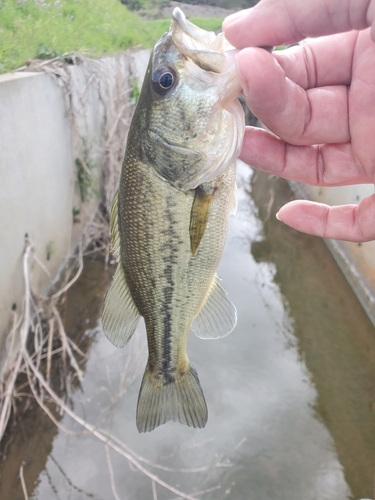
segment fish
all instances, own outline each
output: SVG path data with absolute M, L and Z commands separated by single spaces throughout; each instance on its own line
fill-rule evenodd
M 138 398 L 136 421 L 138 432 L 148 432 L 171 420 L 197 428 L 205 427 L 208 416 L 207 406 L 197 373 L 187 357 L 187 341 L 190 327 L 200 339 L 223 338 L 235 328 L 237 312 L 216 274 L 225 243 L 230 215 L 236 211 L 236 160 L 241 149 L 244 130 L 244 113 L 237 98 L 240 92 L 234 61 L 234 49 L 224 37 L 197 27 L 186 19 L 182 11 L 177 7 L 173 12 L 170 28 L 154 46 L 129 131 L 118 191 L 112 205 L 110 225 L 112 250 L 119 262 L 104 302 L 102 324 L 105 335 L 116 347 L 123 347 L 130 341 L 141 316 L 145 322 L 148 346 L 148 359 Z

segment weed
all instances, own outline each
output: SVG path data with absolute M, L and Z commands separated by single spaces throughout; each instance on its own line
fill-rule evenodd
M 131 83 L 130 99 L 133 104 L 136 104 L 138 101 L 140 93 L 140 89 L 138 83 L 138 79 L 136 78 L 134 78 Z
M 108 54 L 114 54 L 134 46 L 151 48 L 169 26 L 171 20 L 149 21 L 142 20 L 137 14 L 130 11 L 117 0 L 66 0 L 62 1 L 42 0 L 25 0 L 21 2 L 17 0 L 1 0 L 0 5 L 0 73 L 10 71 L 23 65 L 31 59 L 56 57 L 66 53 L 79 52 L 93 57 Z M 204 29 L 220 29 L 221 20 L 214 19 L 195 19 L 194 22 Z
M 46 246 L 46 259 L 49 260 L 50 260 L 51 256 L 56 252 L 56 247 L 55 242 L 51 240 L 51 241 L 48 242 Z
M 75 162 L 77 169 L 77 174 L 78 182 L 80 190 L 81 198 L 82 202 L 87 202 L 91 200 L 93 196 L 99 197 L 99 193 L 97 188 L 95 186 L 97 183 L 98 178 L 96 173 L 97 169 L 97 165 L 89 160 L 82 158 L 76 158 Z

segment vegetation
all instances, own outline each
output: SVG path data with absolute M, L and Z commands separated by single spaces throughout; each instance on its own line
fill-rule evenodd
M 231 10 L 239 10 L 244 8 L 248 8 L 253 6 L 260 0 L 192 0 L 180 0 L 185 3 L 192 4 L 206 5 L 219 7 Z M 164 3 L 169 0 L 120 0 L 125 5 L 131 10 L 136 10 L 147 9 L 151 8 L 156 4 L 160 4 Z
M 202 28 L 206 30 L 213 31 L 221 30 L 221 26 L 223 19 L 201 18 L 193 18 L 195 19 L 190 19 L 193 23 Z M 170 23 L 170 19 L 159 19 L 157 20 L 151 20 L 145 21 L 145 23 L 151 31 L 151 32 L 163 34 L 164 32 L 168 30 Z M 155 38 L 155 40 L 160 37 L 159 36 Z
M 245 8 L 249 8 L 257 4 L 259 0 L 203 0 L 199 0 L 200 5 L 206 5 L 215 6 L 232 10 L 239 10 Z M 195 0 L 182 0 L 186 3 L 195 4 L 198 2 Z
M 58 57 L 69 52 L 79 52 L 91 56 L 113 53 L 135 46 L 152 47 L 156 41 L 169 26 L 169 20 L 153 21 L 145 21 L 122 5 L 119 0 L 1 0 L 0 5 L 0 74 L 21 67 L 28 59 Z M 193 22 L 206 29 L 220 29 L 221 20 L 205 19 L 194 19 Z

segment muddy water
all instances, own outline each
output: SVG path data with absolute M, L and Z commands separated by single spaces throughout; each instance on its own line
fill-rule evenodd
M 191 335 L 188 348 L 192 363 L 198 371 L 209 409 L 209 419 L 205 430 L 196 430 L 171 422 L 148 434 L 139 435 L 134 424 L 138 391 L 146 360 L 145 337 L 142 325 L 126 349 L 116 349 L 99 333 L 95 336 L 88 332 L 97 322 L 103 293 L 110 278 L 100 262 L 88 262 L 83 276 L 68 298 L 67 329 L 81 336 L 88 350 L 83 385 L 71 390 L 68 401 L 75 413 L 123 442 L 135 452 L 158 467 L 141 462 L 145 469 L 176 489 L 205 500 L 336 500 L 372 498 L 375 457 L 375 331 L 324 245 L 319 239 L 296 233 L 275 220 L 274 213 L 291 195 L 285 182 L 254 173 L 244 165 L 239 166 L 239 212 L 232 220 L 227 245 L 219 270 L 224 285 L 238 309 L 238 326 L 231 335 L 218 341 L 202 341 Z M 110 449 L 67 416 L 59 416 L 59 423 L 66 430 L 58 429 L 35 408 L 24 416 L 3 452 L 6 458 L 1 467 L 0 500 L 24 499 L 17 471 L 23 461 L 26 487 L 31 499 L 162 500 L 180 498 L 128 463 L 127 459 Z

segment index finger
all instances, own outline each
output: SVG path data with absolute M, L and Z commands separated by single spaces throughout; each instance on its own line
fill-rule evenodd
M 237 48 L 243 48 L 251 46 L 274 46 L 295 43 L 309 36 L 314 37 L 353 30 L 360 30 L 370 26 L 372 19 L 375 15 L 375 0 L 317 0 L 313 2 L 297 0 L 263 0 L 254 7 L 229 16 L 223 23 L 223 30 L 227 39 Z

